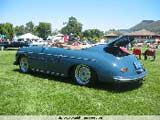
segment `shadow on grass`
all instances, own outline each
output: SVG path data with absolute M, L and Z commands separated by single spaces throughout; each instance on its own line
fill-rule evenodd
M 99 90 L 106 90 L 111 92 L 118 93 L 129 91 L 136 89 L 137 89 L 143 84 L 137 83 L 139 82 L 123 83 L 106 83 L 98 82 L 94 85 L 86 86 L 86 87 Z M 28 74 L 35 77 L 42 78 L 50 80 L 52 80 L 65 83 L 75 85 L 79 86 L 74 82 L 75 81 L 70 78 L 55 76 L 47 74 L 35 72 L 32 72 L 28 73 Z M 19 72 L 20 73 L 20 72 L 19 69 L 15 69 L 12 71 L 17 72 Z M 23 73 L 21 73 L 21 74 L 25 74 Z

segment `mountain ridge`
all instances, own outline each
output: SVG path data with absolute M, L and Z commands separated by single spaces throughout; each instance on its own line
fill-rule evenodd
M 130 28 L 129 30 L 132 31 L 137 31 L 143 29 L 149 30 L 149 31 L 157 33 L 160 33 L 160 20 L 155 21 L 153 20 L 144 20 L 142 21 L 136 25 Z

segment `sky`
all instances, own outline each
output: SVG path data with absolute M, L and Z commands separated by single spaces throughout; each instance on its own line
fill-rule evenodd
M 27 22 L 32 21 L 36 26 L 40 22 L 47 22 L 52 23 L 52 26 L 53 30 L 56 29 L 60 29 L 64 26 L 62 22 L 67 22 L 69 17 L 72 16 L 76 17 L 78 21 L 82 23 L 83 25 L 83 30 L 88 29 L 94 29 L 96 28 L 105 31 L 111 29 L 127 29 L 137 24 L 143 20 L 160 20 L 160 0 L 0 0 L 0 23 L 11 22 L 14 26 L 19 25 L 25 25 Z

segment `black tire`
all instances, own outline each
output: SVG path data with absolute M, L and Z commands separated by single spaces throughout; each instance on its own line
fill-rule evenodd
M 29 71 L 29 67 L 28 60 L 26 56 L 21 56 L 19 60 L 19 66 L 20 72 L 24 73 L 28 73 Z
M 95 84 L 97 80 L 97 76 L 95 72 L 88 66 L 83 64 L 79 64 L 81 65 L 77 65 L 74 70 L 74 78 L 75 82 L 79 85 L 86 86 L 94 85 Z

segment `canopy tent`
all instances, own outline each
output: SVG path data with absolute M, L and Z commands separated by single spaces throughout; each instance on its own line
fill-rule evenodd
M 38 40 L 41 39 L 37 36 L 33 35 L 30 33 L 26 33 L 26 34 L 19 36 L 18 39 L 31 40 Z
M 64 35 L 60 33 L 54 36 L 49 36 L 48 35 L 47 40 L 51 40 L 53 42 L 59 40 L 57 41 L 62 40 L 64 39 Z
M 13 37 L 13 41 L 16 41 L 18 38 L 16 35 Z
M 64 35 L 60 33 L 59 32 L 58 34 L 54 36 L 58 37 L 63 37 Z
M 6 38 L 6 35 L 0 34 L 0 38 Z
M 47 40 L 52 40 L 53 38 L 53 36 L 49 36 L 48 35 Z

